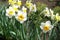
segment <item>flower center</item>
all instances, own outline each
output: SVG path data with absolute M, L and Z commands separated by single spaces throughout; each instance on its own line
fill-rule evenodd
M 34 6 L 33 5 L 32 10 L 34 10 Z
M 18 15 L 18 20 L 21 20 L 21 22 L 24 18 L 23 14 L 22 16 L 21 14 L 19 17 Z
M 42 28 L 46 31 L 49 30 L 49 26 L 44 26 L 44 28 Z
M 9 15 L 13 15 L 14 14 L 12 10 L 11 12 L 10 10 Z
M 45 14 L 49 14 L 49 10 L 45 10 Z
M 18 11 L 18 8 L 14 7 L 14 10 L 17 11 Z
M 31 5 L 31 3 L 26 3 L 26 5 L 29 9 Z

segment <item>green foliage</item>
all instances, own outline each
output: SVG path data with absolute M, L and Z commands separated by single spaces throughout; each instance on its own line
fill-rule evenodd
M 56 25 L 56 27 L 53 28 L 53 30 L 51 31 L 51 33 L 47 33 L 47 35 L 42 32 L 40 28 L 40 24 L 41 22 L 45 22 L 46 20 L 50 20 L 50 18 L 47 17 L 44 17 L 44 15 L 41 15 L 41 12 L 45 9 L 45 7 L 47 7 L 47 5 L 44 4 L 42 4 L 40 2 L 37 2 L 37 12 L 35 13 L 35 12 L 32 12 L 28 14 L 28 20 L 25 23 L 21 24 L 16 20 L 15 17 L 14 17 L 10 19 L 10 18 L 7 17 L 5 14 L 6 14 L 6 11 L 5 10 L 8 8 L 6 6 L 0 6 L 0 34 L 4 35 L 5 36 L 6 40 L 41 40 L 42 39 L 42 40 L 44 39 L 45 40 L 46 38 L 44 35 L 49 36 L 49 40 L 56 40 L 58 36 L 59 33 L 58 32 L 60 31 L 60 25 L 59 25 L 60 23 L 58 25 Z M 59 12 L 60 13 L 59 9 L 60 7 L 54 8 L 54 12 Z M 48 39 L 48 36 L 47 39 Z M 57 9 L 57 8 L 59 8 Z M 57 31 L 57 30 L 59 30 Z M 54 21 L 53 21 L 54 22 Z M 43 38 L 43 39 L 42 38 Z
M 3 6 L 0 6 L 1 9 L 0 9 L 0 34 L 4 35 L 6 39 L 6 40 L 38 40 L 39 39 L 40 40 L 40 36 L 39 35 L 40 35 L 40 27 L 39 27 L 40 26 L 40 22 L 42 22 L 40 21 L 42 19 L 39 14 L 45 8 L 44 4 L 41 5 L 40 3 L 37 7 L 37 12 L 36 13 L 33 12 L 33 13 L 28 14 L 28 20 L 26 21 L 26 23 L 23 24 L 20 24 L 14 17 L 11 19 L 7 17 L 5 14 L 6 14 L 6 11 L 5 11 L 7 8 L 4 4 Z M 39 9 L 39 8 L 41 8 Z M 41 10 L 40 10 L 41 9 Z M 37 24 L 36 24 L 37 23 Z
M 60 6 L 57 6 L 53 9 L 56 14 L 58 12 L 60 15 Z
M 43 15 L 40 15 L 40 14 L 45 8 L 46 6 L 47 8 L 47 5 L 42 3 L 42 4 L 39 2 L 36 3 L 37 8 L 37 12 L 35 14 L 34 12 L 29 14 L 28 14 L 30 21 L 32 21 L 33 24 L 34 22 L 34 27 L 39 27 L 40 26 L 40 22 L 43 21 L 42 18 Z M 37 23 L 37 24 L 36 25 L 36 23 Z
M 45 7 L 47 7 L 47 5 L 39 2 L 36 2 L 38 12 L 42 12 L 40 11 L 44 10 Z

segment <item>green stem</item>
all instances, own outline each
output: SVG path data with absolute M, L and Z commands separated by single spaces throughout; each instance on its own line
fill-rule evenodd
M 44 33 L 43 40 L 46 40 L 46 33 Z
M 24 39 L 26 39 L 24 28 L 23 23 L 22 25 L 22 31 Z
M 29 35 L 30 37 L 29 33 L 29 29 L 28 31 L 29 27 L 29 17 L 30 11 L 28 11 L 27 18 L 27 23 L 26 27 L 27 31 L 26 36 L 26 40 L 29 40 Z
M 20 24 L 20 30 L 21 28 L 19 36 L 20 35 L 21 36 L 21 40 L 24 40 L 23 35 L 22 31 L 23 32 L 22 28 L 22 24 Z
M 38 28 L 36 26 L 36 30 L 38 37 L 38 39 L 41 40 L 40 37 L 40 36 L 38 32 Z
M 57 21 L 52 25 L 54 26 L 59 22 Z

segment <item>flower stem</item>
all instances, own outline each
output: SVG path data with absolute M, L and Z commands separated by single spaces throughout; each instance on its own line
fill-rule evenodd
M 40 37 L 40 36 L 38 32 L 38 28 L 36 26 L 36 30 L 38 37 L 38 39 L 41 40 Z
M 46 33 L 44 33 L 43 40 L 46 40 Z
M 59 22 L 57 21 L 52 25 L 54 26 Z

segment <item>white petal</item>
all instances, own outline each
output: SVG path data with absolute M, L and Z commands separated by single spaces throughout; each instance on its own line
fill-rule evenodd
M 27 19 L 27 17 L 25 17 L 24 20 L 25 22 Z
M 52 15 L 51 18 L 53 21 L 55 19 L 55 15 Z
M 40 27 L 43 31 L 43 26 L 41 26 Z
M 53 10 L 50 9 L 50 12 L 52 16 L 53 14 Z
M 13 9 L 10 5 L 9 9 Z
M 34 3 L 34 10 L 32 11 L 36 12 L 36 5 Z
M 13 7 L 18 8 L 18 6 L 17 5 L 13 5 Z
M 6 9 L 7 14 L 9 11 L 9 9 Z
M 27 10 L 27 8 L 26 8 L 23 6 L 22 5 L 22 10 L 26 9 Z
M 54 26 L 52 24 L 50 27 L 50 30 L 53 29 Z
M 17 14 L 17 15 L 21 15 L 22 13 L 22 11 L 20 9 Z
M 50 26 L 51 24 L 51 22 L 50 21 L 46 21 L 45 25 L 46 25 Z
M 42 22 L 40 28 L 43 29 L 43 28 L 45 25 L 46 24 Z
M 44 24 L 42 21 L 41 26 L 45 26 L 45 22 Z
M 59 13 L 56 13 L 56 16 L 59 16 Z
M 48 31 L 43 30 L 44 33 L 47 33 Z
M 20 23 L 24 23 L 24 21 L 20 21 Z
M 47 10 L 48 10 L 48 7 L 44 8 Z

